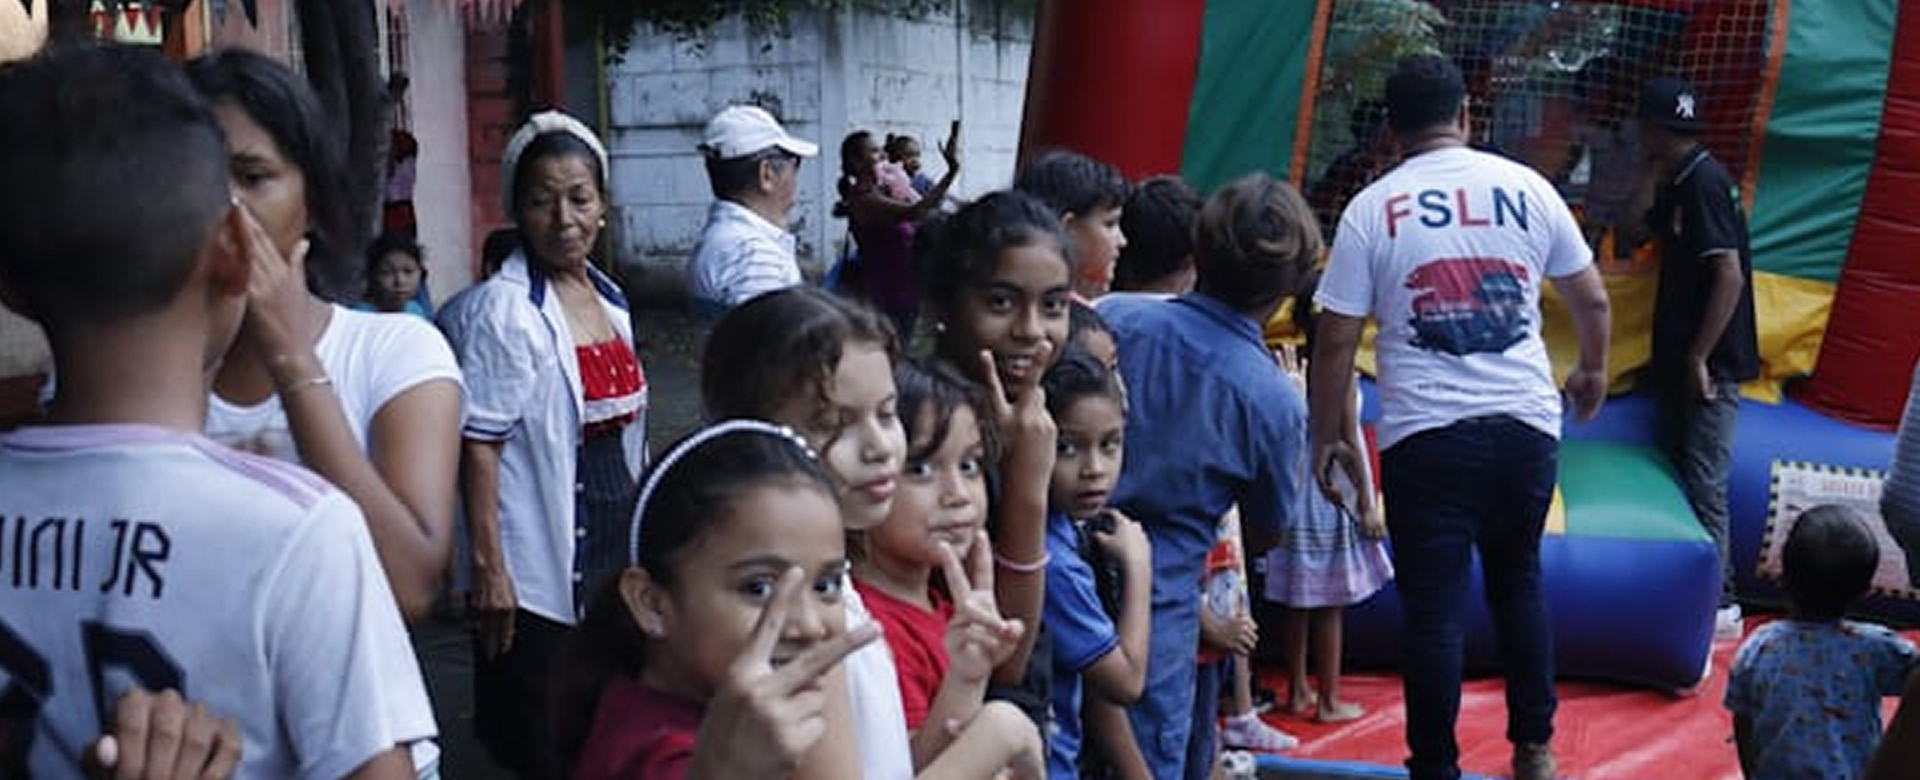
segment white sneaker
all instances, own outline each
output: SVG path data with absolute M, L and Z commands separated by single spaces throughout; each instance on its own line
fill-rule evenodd
M 1742 611 L 1738 603 L 1719 608 L 1715 613 L 1714 641 L 1736 641 L 1742 638 L 1744 631 Z

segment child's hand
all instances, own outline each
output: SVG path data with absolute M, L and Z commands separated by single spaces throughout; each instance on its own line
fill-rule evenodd
M 989 539 L 984 531 L 978 531 L 969 550 L 967 566 L 963 569 L 957 553 L 950 547 L 942 547 L 943 568 L 948 590 L 952 597 L 955 609 L 944 639 L 949 658 L 949 674 L 967 682 L 981 682 L 989 678 L 994 670 L 1014 653 L 1024 632 L 1024 626 L 1020 620 L 1003 618 L 999 613 L 994 592 L 994 566 L 991 556 Z
M 1382 511 L 1378 502 L 1363 496 L 1359 501 L 1361 505 L 1361 510 L 1356 516 L 1362 535 L 1370 539 L 1386 539 L 1387 529 Z
M 775 669 L 771 659 L 791 613 L 808 594 L 797 566 L 782 574 L 771 602 L 761 614 L 747 644 L 708 705 L 696 738 L 697 750 L 687 774 L 691 778 L 751 777 L 786 777 L 826 732 L 825 695 L 818 681 L 849 654 L 880 636 L 876 623 L 821 641 Z
M 1040 367 L 1051 360 L 1052 347 L 1048 346 L 1029 370 L 1031 376 L 1019 386 L 1007 388 L 1001 379 L 990 351 L 981 351 L 981 369 L 991 401 L 998 428 L 1008 444 L 1004 470 L 1011 474 L 1028 474 L 1049 475 L 1053 469 L 1057 444 L 1057 426 L 1046 408 L 1044 389 L 1038 386 Z
M 139 778 L 199 778 L 205 780 L 223 780 L 233 774 L 241 757 L 242 739 L 235 721 L 213 715 L 203 704 L 188 702 L 171 688 L 156 695 L 138 688 L 123 694 L 114 707 L 112 731 L 96 740 L 83 756 L 82 763 L 87 776 L 101 780 L 135 780 Z
M 1307 390 L 1307 378 L 1305 360 L 1300 356 L 1296 347 L 1290 344 L 1283 344 L 1273 351 L 1276 361 L 1282 369 L 1294 383 L 1297 389 L 1304 395 Z
M 1105 553 L 1122 562 L 1143 564 L 1150 563 L 1151 546 L 1140 524 L 1116 510 L 1107 510 L 1113 518 L 1112 531 L 1095 530 L 1092 537 Z

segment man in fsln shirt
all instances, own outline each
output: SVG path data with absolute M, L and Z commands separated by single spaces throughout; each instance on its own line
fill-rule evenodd
M 766 110 L 752 106 L 728 106 L 708 123 L 701 148 L 715 199 L 689 267 L 689 285 L 697 313 L 714 316 L 760 294 L 800 284 L 802 280 L 795 256 L 795 237 L 787 231 L 787 215 L 794 204 L 801 159 L 817 154 L 816 144 L 792 137 Z

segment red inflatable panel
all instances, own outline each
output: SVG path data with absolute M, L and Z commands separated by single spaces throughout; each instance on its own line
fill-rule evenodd
M 1118 166 L 1129 179 L 1180 172 L 1206 4 L 1205 0 L 1048 0 L 1041 5 L 1031 62 L 1021 141 L 1022 154 L 1050 147 L 1070 148 Z
M 1916 220 L 1915 204 L 1920 202 L 1920 7 L 1903 2 L 1897 26 L 1876 158 L 1869 177 L 1847 259 L 1840 278 L 1814 378 L 1808 384 L 1801 400 L 1832 417 L 1882 429 L 1892 429 L 1901 417 L 1913 365 L 1920 354 L 1920 328 L 1914 327 L 1920 302 L 1920 220 Z

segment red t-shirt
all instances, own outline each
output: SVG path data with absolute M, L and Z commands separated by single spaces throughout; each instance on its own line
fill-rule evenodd
M 955 612 L 950 600 L 936 590 L 929 588 L 929 596 L 934 608 L 930 611 L 897 599 L 855 578 L 855 584 L 869 612 L 883 628 L 885 638 L 894 660 L 908 730 L 917 730 L 926 719 L 932 702 L 949 668 L 949 660 L 943 641 L 946 628 Z
M 654 689 L 628 678 L 617 678 L 609 682 L 600 696 L 592 728 L 574 772 L 574 780 L 682 780 L 693 755 L 696 736 L 704 713 L 703 706 Z

